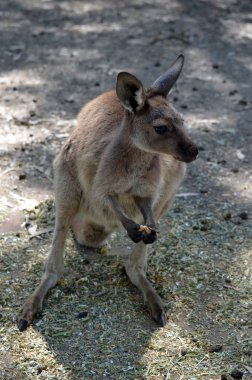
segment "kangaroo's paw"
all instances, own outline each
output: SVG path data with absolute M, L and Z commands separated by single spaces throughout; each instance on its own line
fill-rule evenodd
M 37 297 L 31 296 L 25 303 L 22 308 L 18 318 L 17 323 L 18 327 L 21 332 L 26 330 L 28 326 L 30 326 L 36 316 L 36 315 L 40 313 L 42 309 L 42 305 L 39 298 Z
M 155 230 L 151 227 L 149 227 L 145 225 L 140 225 L 139 231 L 142 233 L 142 241 L 146 244 L 151 244 L 155 242 L 157 238 L 157 234 Z

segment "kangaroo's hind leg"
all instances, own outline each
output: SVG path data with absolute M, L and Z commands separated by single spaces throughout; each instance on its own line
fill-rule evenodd
M 164 327 L 166 323 L 166 316 L 163 304 L 159 296 L 146 277 L 147 259 L 147 252 L 148 246 L 142 241 L 135 245 L 131 254 L 130 255 L 126 264 L 126 271 L 128 276 L 131 281 L 142 293 L 144 297 L 145 302 L 149 309 L 149 311 L 152 317 L 160 326 Z
M 44 298 L 50 288 L 54 287 L 62 275 L 64 268 L 63 255 L 67 232 L 74 216 L 77 212 L 80 204 L 81 192 L 78 184 L 73 181 L 73 180 L 64 169 L 62 164 L 62 170 L 58 166 L 55 176 L 55 194 L 56 214 L 55 227 L 52 245 L 50 253 L 46 261 L 45 269 L 41 279 L 40 283 L 33 293 L 24 304 L 21 310 L 18 320 L 18 327 L 20 331 L 25 330 L 32 322 L 37 313 L 41 311 Z

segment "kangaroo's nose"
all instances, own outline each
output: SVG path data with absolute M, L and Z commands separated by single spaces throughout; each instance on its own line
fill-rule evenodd
M 196 145 L 192 145 L 190 148 L 190 151 L 196 158 L 198 154 L 198 149 Z

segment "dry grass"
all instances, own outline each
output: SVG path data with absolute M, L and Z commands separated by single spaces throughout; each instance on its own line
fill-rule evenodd
M 151 247 L 148 274 L 163 298 L 170 316 L 166 329 L 160 329 L 152 322 L 144 309 L 142 298 L 138 292 L 129 282 L 123 270 L 123 262 L 131 245 L 123 233 L 111 236 L 110 245 L 99 250 L 85 250 L 76 246 L 70 235 L 67 241 L 66 250 L 66 276 L 50 293 L 47 299 L 42 318 L 24 333 L 19 333 L 15 324 L 16 315 L 22 303 L 38 282 L 50 244 L 54 213 L 52 202 L 46 202 L 26 214 L 26 221 L 30 234 L 1 236 L 1 276 L 0 280 L 1 300 L 1 337 L 0 378 L 8 380 L 19 379 L 60 379 L 64 380 L 95 379 L 140 379 L 157 380 L 161 379 L 188 380 L 201 379 L 218 380 L 224 372 L 229 373 L 236 368 L 244 372 L 243 379 L 250 379 L 252 368 L 252 326 L 251 322 L 252 298 L 251 262 L 252 256 L 250 235 L 251 231 L 251 220 L 239 217 L 241 210 L 224 203 L 207 204 L 208 213 L 202 208 L 207 199 L 202 194 L 199 198 L 179 199 L 167 217 L 161 222 L 158 242 Z M 77 318 L 82 311 L 84 318 Z

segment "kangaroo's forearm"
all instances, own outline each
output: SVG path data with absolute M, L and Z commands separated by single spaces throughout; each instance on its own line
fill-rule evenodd
M 156 228 L 156 224 L 153 216 L 152 205 L 152 201 L 150 198 L 146 198 L 136 197 L 134 199 L 137 206 L 141 212 L 143 216 L 144 220 L 144 222 L 146 225 L 155 229 Z
M 125 228 L 126 230 L 134 223 L 127 215 L 124 209 L 118 200 L 118 197 L 116 196 L 109 195 L 108 198 L 110 204 L 117 217 Z

